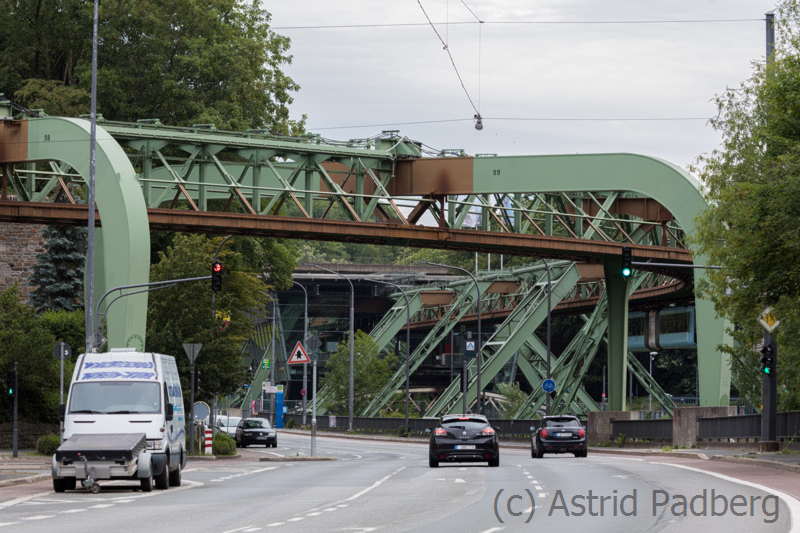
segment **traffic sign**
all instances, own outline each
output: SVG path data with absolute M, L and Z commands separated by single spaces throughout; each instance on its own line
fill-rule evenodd
M 551 393 L 551 392 L 555 391 L 556 385 L 553 379 L 547 379 L 543 381 L 542 386 L 543 391 L 547 393 Z
M 54 355 L 56 359 L 64 360 L 69 359 L 72 352 L 70 345 L 64 342 L 60 342 L 55 345 L 54 350 Z
M 202 347 L 202 344 L 198 343 L 193 344 L 187 343 L 183 343 L 183 347 L 187 355 L 190 360 L 193 364 Z
M 303 347 L 300 341 L 298 341 L 292 353 L 287 362 L 287 364 L 296 364 L 311 363 L 311 360 L 306 352 Z
M 307 390 L 303 389 L 301 391 L 301 396 L 305 396 L 306 395 L 306 391 Z
M 767 307 L 759 316 L 758 320 L 761 326 L 769 333 L 771 333 L 780 326 L 781 322 L 775 315 L 773 311 L 772 307 Z

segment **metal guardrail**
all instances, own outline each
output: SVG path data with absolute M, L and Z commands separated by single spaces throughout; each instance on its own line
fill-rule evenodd
M 761 439 L 761 414 L 754 415 L 741 415 L 725 417 L 698 417 L 698 440 L 705 439 Z M 776 435 L 778 439 L 800 438 L 800 411 L 777 412 L 777 420 Z
M 404 418 L 354 417 L 353 422 L 355 430 L 392 431 L 397 431 L 404 427 Z M 510 434 L 530 434 L 530 427 L 536 424 L 536 420 L 515 419 L 489 419 L 490 424 L 503 435 Z M 423 433 L 426 428 L 435 428 L 438 423 L 438 418 L 409 418 L 409 432 Z M 317 416 L 317 429 L 331 428 L 331 417 L 327 415 Z M 294 414 L 284 414 L 284 428 L 290 419 L 294 419 L 295 426 L 299 427 L 302 422 L 302 415 Z M 347 429 L 348 420 L 347 416 L 335 416 L 336 429 Z M 307 417 L 307 422 L 310 422 L 310 412 Z
M 673 419 L 637 420 L 621 420 L 611 419 L 612 431 L 611 439 L 616 439 L 620 434 L 624 434 L 627 439 L 637 439 L 672 440 L 673 436 Z

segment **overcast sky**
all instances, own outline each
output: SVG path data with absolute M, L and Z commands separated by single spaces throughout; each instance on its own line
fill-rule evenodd
M 491 152 L 506 155 L 617 152 L 634 152 L 665 158 L 683 167 L 718 146 L 719 136 L 704 120 L 636 122 L 608 121 L 573 121 L 567 122 L 498 120 L 512 118 L 665 118 L 710 117 L 716 112 L 711 98 L 751 76 L 751 62 L 765 59 L 765 13 L 774 8 L 775 0 L 483 0 L 464 0 L 484 24 L 480 25 L 460 0 L 420 0 L 448 46 L 470 96 L 484 118 L 484 130 L 476 131 L 472 119 L 474 112 L 445 51 L 416 0 L 386 1 L 297 0 L 265 3 L 277 32 L 292 38 L 293 64 L 285 70 L 301 87 L 291 107 L 294 119 L 306 112 L 310 130 L 335 139 L 366 138 L 386 129 L 401 129 L 401 133 L 436 148 L 463 148 L 470 154 Z M 745 22 L 629 24 L 494 24 L 513 21 L 572 22 L 695 20 L 710 19 L 761 19 Z M 305 29 L 287 27 L 368 24 L 425 24 L 420 26 Z M 387 126 L 392 123 L 468 119 L 460 122 Z

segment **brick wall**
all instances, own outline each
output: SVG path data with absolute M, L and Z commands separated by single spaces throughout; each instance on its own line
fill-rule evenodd
M 43 225 L 34 225 L 10 223 L 0 223 L 0 293 L 17 281 L 23 301 L 27 302 L 29 295 L 33 288 L 28 286 L 28 281 L 31 275 L 30 268 L 36 264 L 36 256 L 44 251 L 44 241 L 41 234 Z

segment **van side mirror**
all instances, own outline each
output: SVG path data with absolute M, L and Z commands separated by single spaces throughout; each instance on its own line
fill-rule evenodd
M 59 420 L 62 422 L 66 421 L 65 420 L 66 406 L 66 404 L 60 404 L 59 407 Z
M 172 403 L 167 403 L 166 406 L 166 410 L 165 417 L 166 421 L 172 421 L 174 416 L 174 407 Z

